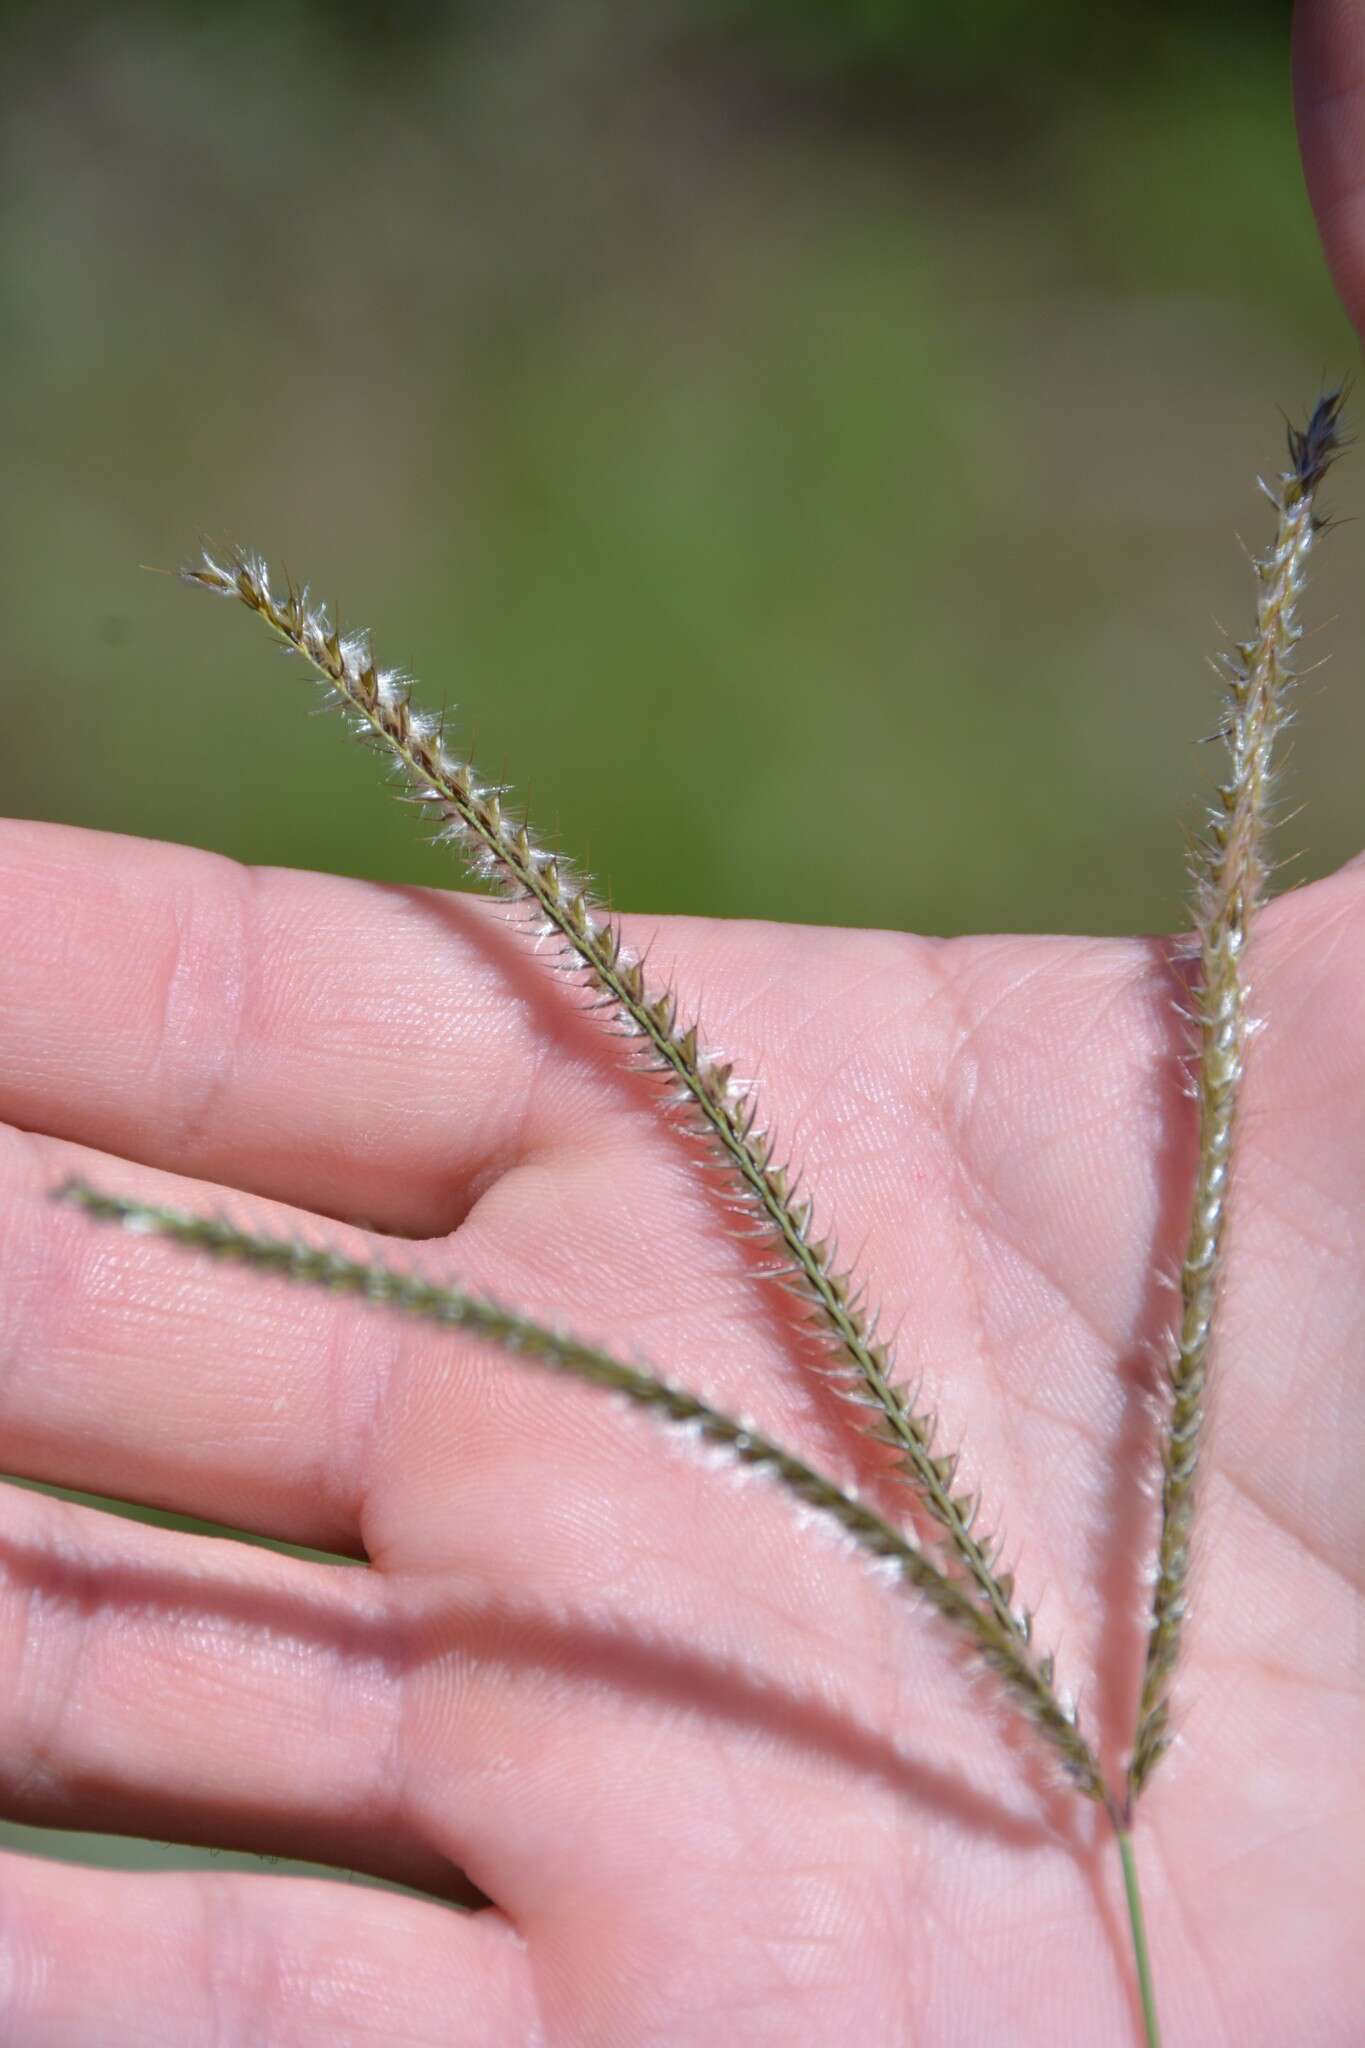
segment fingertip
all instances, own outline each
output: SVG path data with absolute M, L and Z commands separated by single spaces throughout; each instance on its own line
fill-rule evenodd
M 1334 284 L 1357 333 L 1365 333 L 1365 0 L 1295 0 L 1292 33 L 1294 109 L 1307 188 Z

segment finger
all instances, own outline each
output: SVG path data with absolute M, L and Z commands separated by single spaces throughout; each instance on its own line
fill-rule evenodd
M 274 2043 L 286 2048 L 338 2048 L 340 2044 L 382 2043 L 387 2048 L 512 2048 L 539 2038 L 526 1947 L 498 1912 L 460 1915 L 434 1904 L 317 1880 L 250 1875 L 130 1875 L 88 1870 L 5 1854 L 0 1860 L 0 2040 L 34 2048 L 218 2048 L 223 2042 Z
M 53 1210 L 46 1195 L 73 1172 L 115 1191 L 231 1213 L 260 1229 L 324 1228 L 296 1213 L 248 1213 L 219 1187 L 164 1177 L 39 1137 L 15 1133 L 0 1143 L 0 1418 L 6 1468 L 19 1474 L 165 1507 L 338 1552 L 377 1554 L 365 1538 L 376 1422 L 395 1377 L 406 1390 L 440 1376 L 419 1369 L 451 1340 L 322 1296 L 275 1288 L 130 1239 L 96 1238 L 82 1218 Z M 677 1307 L 709 1319 L 703 1337 L 708 1358 L 742 1313 L 755 1334 L 762 1319 L 742 1260 L 715 1221 L 705 1190 L 679 1191 L 687 1163 L 645 1091 L 612 1098 L 613 1116 L 589 1115 L 594 1141 L 591 1171 L 578 1157 L 569 1230 L 564 1172 L 522 1174 L 538 1201 L 501 1206 L 481 1240 L 487 1255 L 478 1274 L 468 1270 L 462 1239 L 461 1271 L 543 1313 L 575 1315 L 603 1338 L 656 1330 L 677 1365 Z M 780 1011 L 789 938 L 776 928 L 717 927 L 701 934 L 715 963 L 705 993 L 768 991 L 768 1022 L 803 1084 L 818 1055 Z M 571 1082 L 562 1110 L 566 1126 L 616 1084 L 588 1066 L 582 1093 Z M 621 1267 L 623 1292 L 607 1319 L 597 1272 Z M 678 1227 L 685 1202 L 709 1225 L 701 1244 Z M 386 1432 L 387 1470 L 396 1477 L 409 1437 Z M 781 1327 L 762 1338 L 775 1364 L 786 1358 Z M 531 1031 L 509 1054 L 536 1071 Z M 837 941 L 804 934 L 802 953 Z M 329 1223 L 327 1240 L 346 1246 L 344 1232 Z M 401 1513 L 402 1484 L 393 1484 L 390 1505 Z M 666 1225 L 664 1252 L 652 1239 Z
M 0 838 L 0 1120 L 406 1234 L 434 1235 L 451 1227 L 506 1156 L 537 1137 L 540 1096 L 530 1086 L 557 1020 L 568 1030 L 583 1022 L 499 923 L 505 913 L 476 899 L 283 871 L 249 870 L 204 852 L 46 825 L 3 823 Z
M 7 1818 L 28 1824 L 138 1834 L 294 1856 L 356 1868 L 454 1896 L 458 1865 L 429 1842 L 403 1797 L 404 1640 L 384 1581 L 369 1571 L 318 1564 L 235 1543 L 150 1527 L 10 1486 L 0 1490 L 0 1803 Z
M 346 1227 L 25 1133 L 0 1131 L 0 1444 L 8 1473 L 163 1508 L 351 1557 L 422 1557 L 434 1523 L 412 1510 L 436 1447 L 456 1454 L 440 1485 L 460 1490 L 487 1451 L 501 1468 L 542 1413 L 550 1471 L 564 1454 L 555 1422 L 560 1390 L 520 1383 L 520 1371 L 473 1339 L 317 1288 L 299 1288 L 132 1233 L 103 1229 L 50 1197 L 67 1179 L 367 1257 L 373 1242 Z M 695 1350 L 717 1392 L 743 1406 L 758 1368 L 783 1365 L 782 1330 L 764 1332 L 747 1272 L 723 1232 L 696 1243 L 666 1230 L 669 1192 L 642 1186 L 630 1163 L 609 1150 L 574 1174 L 513 1176 L 448 1247 L 403 1253 L 393 1263 L 510 1296 L 550 1319 L 564 1315 L 628 1349 L 645 1324 L 681 1370 Z M 773 1409 L 792 1433 L 810 1420 L 805 1389 L 788 1374 L 772 1390 Z M 596 1277 L 614 1260 L 621 1263 L 620 1300 L 606 1298 Z M 588 1441 L 603 1437 L 598 1403 L 589 1401 Z
M 1293 55 L 1295 110 L 1307 187 L 1337 291 L 1357 330 L 1365 334 L 1365 7 L 1360 0 L 1299 0 L 1294 10 Z
M 364 1556 L 369 1443 L 380 1394 L 391 1375 L 437 1337 L 321 1293 L 261 1285 L 258 1277 L 169 1255 L 167 1246 L 99 1229 L 51 1200 L 52 1190 L 73 1175 L 200 1210 L 232 1213 L 286 1232 L 300 1227 L 299 1214 L 117 1162 L 54 1141 L 0 1129 L 0 1440 L 6 1472 L 188 1514 L 344 1555 Z M 328 1224 L 329 1241 L 349 1246 L 352 1234 Z

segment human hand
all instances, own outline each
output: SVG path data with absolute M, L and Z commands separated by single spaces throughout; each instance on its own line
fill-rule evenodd
M 777 1302 L 642 1080 L 483 902 L 282 872 L 255 875 L 187 850 L 17 823 L 0 838 L 0 1114 L 5 1120 L 0 1248 L 0 1422 L 9 1470 L 369 1559 L 362 1571 L 146 1526 L 10 1488 L 0 1499 L 0 1783 L 9 1816 L 317 1857 L 458 1897 L 462 1870 L 494 1905 L 472 1916 L 388 1893 L 265 1875 L 133 1876 L 0 1859 L 0 2036 L 19 2043 L 582 2044 L 1110 2042 L 1133 2031 L 1126 1939 L 1103 1816 L 1077 1799 L 944 1633 L 760 1482 L 740 1484 L 640 1416 L 448 1334 L 90 1225 L 46 1198 L 73 1171 L 105 1187 L 364 1244 L 348 1218 L 420 1243 L 418 1262 L 636 1356 L 749 1415 L 900 1514 L 906 1500 L 782 1326 Z M 1131 1736 L 1152 1536 L 1150 1387 L 1185 1222 L 1193 1139 L 1165 949 L 1157 943 L 1007 938 L 951 941 L 672 921 L 654 940 L 801 1158 L 967 1463 L 1111 1766 Z M 1180 1738 L 1139 1809 L 1148 1912 L 1168 2041 L 1346 2040 L 1365 1993 L 1350 1932 L 1358 1823 L 1343 1787 L 1358 1747 L 1361 1404 L 1365 876 L 1356 868 L 1271 906 L 1253 944 L 1254 1009 L 1268 1023 L 1250 1058 L 1193 1614 L 1177 1690 Z
M 804 1362 L 657 1107 L 477 903 L 288 875 L 259 879 L 177 850 L 14 825 L 0 843 L 0 1116 L 0 1419 L 10 1469 L 368 1557 L 362 1572 L 142 1526 L 8 1489 L 0 1497 L 3 1809 L 12 1816 L 315 1856 L 463 1899 L 472 1879 L 495 1904 L 472 1917 L 390 1894 L 263 1876 L 131 1877 L 0 1858 L 0 2035 L 20 2042 L 537 2042 L 1110 2041 L 1132 2031 L 1126 1951 L 1105 1832 L 962 1665 L 955 1644 L 760 1486 L 740 1487 L 638 1418 L 461 1341 L 89 1227 L 44 1199 L 71 1172 L 199 1209 L 234 1205 L 354 1246 L 350 1217 L 423 1241 L 419 1261 L 604 1339 L 755 1416 L 898 1513 L 906 1503 Z M 1131 1733 L 1151 1531 L 1149 1386 L 1169 1307 L 1152 1278 L 1178 1257 L 1192 1146 L 1160 946 L 986 939 L 940 947 L 887 937 L 665 925 L 658 942 L 763 1092 L 887 1307 L 1010 1544 L 1112 1772 Z M 1252 954 L 1256 1008 L 1270 1026 L 1250 1065 L 1192 1621 L 1178 1685 L 1179 1742 L 1139 1810 L 1167 2041 L 1345 2040 L 1365 1999 L 1354 1948 L 1359 1510 L 1361 877 L 1349 871 L 1268 911 Z M 1307 173 L 1340 289 L 1358 324 L 1365 304 L 1360 7 L 1300 5 L 1298 95 Z

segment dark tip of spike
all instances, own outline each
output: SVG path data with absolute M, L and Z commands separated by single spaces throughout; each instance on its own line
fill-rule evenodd
M 1292 471 L 1298 482 L 1306 489 L 1313 489 L 1321 480 L 1332 460 L 1345 444 L 1346 437 L 1341 427 L 1341 416 L 1346 394 L 1344 387 L 1339 387 L 1319 399 L 1304 429 L 1288 428 L 1287 438 Z

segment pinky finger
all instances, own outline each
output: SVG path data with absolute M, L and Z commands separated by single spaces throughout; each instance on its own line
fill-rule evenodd
M 421 1900 L 319 1880 L 249 1874 L 125 1875 L 3 1854 L 0 1858 L 0 2040 L 14 2048 L 228 2048 L 450 2048 L 528 2048 L 539 2039 L 530 1967 L 522 1940 L 496 1909 L 468 1915 Z

